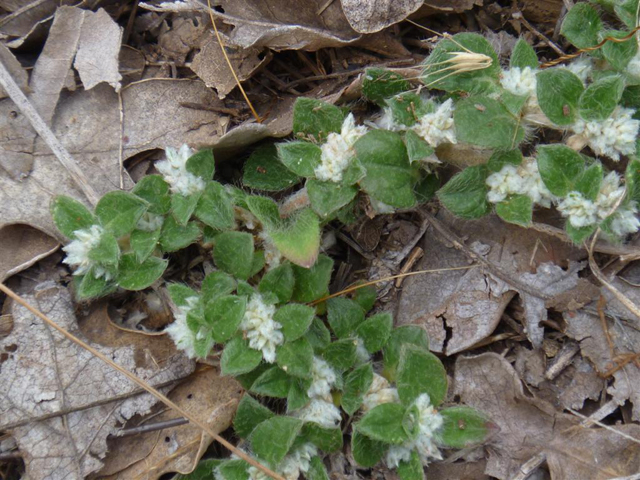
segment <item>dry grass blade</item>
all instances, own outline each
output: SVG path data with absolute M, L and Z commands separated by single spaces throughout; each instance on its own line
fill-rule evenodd
M 45 322 L 46 324 L 60 333 L 66 338 L 92 354 L 123 375 L 166 405 L 177 412 L 182 416 L 198 427 L 230 451 L 251 465 L 257 468 L 275 480 L 284 480 L 284 478 L 258 462 L 220 436 L 202 421 L 196 418 L 180 407 L 160 392 L 94 348 L 84 342 L 65 330 L 43 313 L 29 304 L 12 290 L 0 282 L 0 290 L 8 296 Z

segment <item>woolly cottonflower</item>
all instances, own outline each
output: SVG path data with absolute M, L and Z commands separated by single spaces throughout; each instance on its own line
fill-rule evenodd
M 340 182 L 344 171 L 349 165 L 355 153 L 353 146 L 357 140 L 367 132 L 367 128 L 363 126 L 356 126 L 354 116 L 350 113 L 345 119 L 342 125 L 341 133 L 337 133 L 333 132 L 328 135 L 326 141 L 321 147 L 322 152 L 321 157 L 321 164 L 315 168 L 314 172 L 317 179 L 324 181 Z
M 301 473 L 305 474 L 309 471 L 311 459 L 318 454 L 318 449 L 312 443 L 305 443 L 294 451 L 285 456 L 278 469 L 286 480 L 297 480 Z
M 613 214 L 610 226 L 611 231 L 616 235 L 620 237 L 624 236 L 628 234 L 637 232 L 640 228 L 640 220 L 638 220 L 638 209 L 635 202 L 628 203 L 628 205 L 621 207 Z
M 195 348 L 196 334 L 191 330 L 187 324 L 187 316 L 190 310 L 195 307 L 199 300 L 198 297 L 193 296 L 186 299 L 186 305 L 178 306 L 174 312 L 174 322 L 165 328 L 165 332 L 169 334 L 175 345 L 186 353 L 189 358 L 196 358 Z
M 62 248 L 66 254 L 66 258 L 62 262 L 75 268 L 74 275 L 83 275 L 89 272 L 92 266 L 94 268 L 93 273 L 96 278 L 103 277 L 107 280 L 111 280 L 112 274 L 89 258 L 90 251 L 98 245 L 104 230 L 100 225 L 93 225 L 86 229 L 78 230 L 74 232 L 75 239 Z
M 519 193 L 529 196 L 533 202 L 548 208 L 556 197 L 549 191 L 541 177 L 539 171 L 537 161 L 530 159 L 525 159 L 522 164 L 518 167 L 517 171 L 522 179 L 521 191 Z
M 149 212 L 145 212 L 140 218 L 137 223 L 136 229 L 144 231 L 151 232 L 155 231 L 162 227 L 165 218 L 161 215 L 154 214 Z
M 582 82 L 585 83 L 589 77 L 593 69 L 593 62 L 591 58 L 587 57 L 582 57 L 567 65 L 565 68 L 574 74 L 579 77 Z
M 455 144 L 456 140 L 453 116 L 454 106 L 452 98 L 445 101 L 445 102 L 438 106 L 435 112 L 423 115 L 415 125 L 410 128 L 434 148 L 443 143 L 450 143 Z
M 312 382 L 307 391 L 307 395 L 311 398 L 320 398 L 330 402 L 331 400 L 331 389 L 336 381 L 336 375 L 334 371 L 326 361 L 319 357 L 315 356 L 312 363 L 311 374 Z
M 418 432 L 415 438 L 406 442 L 402 445 L 390 447 L 386 455 L 385 460 L 389 468 L 396 468 L 401 461 L 407 461 L 410 459 L 411 451 L 416 450 L 420 457 L 422 464 L 426 466 L 431 459 L 440 459 L 442 458 L 437 445 L 436 440 L 439 431 L 443 424 L 443 418 L 431 405 L 429 395 L 425 393 L 418 396 L 413 404 L 417 409 L 416 417 L 412 420 L 418 424 Z
M 264 249 L 265 257 L 265 262 L 268 271 L 280 265 L 283 257 L 279 249 L 275 245 L 266 232 L 262 231 L 258 236 L 262 241 L 262 248 Z
M 487 195 L 488 202 L 497 203 L 504 201 L 509 195 L 521 193 L 523 185 L 523 179 L 518 173 L 518 169 L 513 165 L 507 164 L 499 171 L 488 176 L 485 183 L 490 189 Z
M 392 388 L 388 380 L 381 376 L 374 373 L 372 384 L 365 396 L 364 395 L 362 408 L 365 412 L 374 408 L 379 405 L 387 403 L 394 403 L 399 402 L 399 397 L 396 388 Z
M 254 466 L 250 466 L 247 470 L 248 475 L 250 480 L 270 480 L 270 477 L 261 470 Z M 221 475 L 220 474 L 220 479 L 225 480 L 227 478 Z M 216 477 L 216 480 L 218 480 L 218 477 Z
M 558 204 L 557 208 L 564 218 L 568 218 L 571 225 L 576 228 L 584 227 L 595 224 L 598 219 L 598 206 L 592 201 L 585 198 L 580 192 L 572 191 Z
M 610 117 L 601 122 L 597 121 L 587 121 L 579 119 L 570 127 L 573 132 L 582 136 L 595 153 L 599 155 L 604 155 L 614 160 L 618 161 L 621 155 L 629 155 L 635 153 L 636 149 L 636 140 L 640 126 L 640 121 L 632 118 L 635 110 L 618 106 L 611 115 Z
M 186 166 L 186 162 L 194 153 L 187 145 L 183 145 L 179 150 L 168 148 L 165 149 L 166 159 L 155 164 L 156 169 L 162 174 L 164 178 L 169 184 L 172 192 L 184 195 L 188 195 L 202 191 L 205 187 L 205 183 L 203 179 L 187 171 Z
M 499 171 L 488 176 L 486 183 L 490 188 L 487 197 L 488 201 L 492 203 L 498 203 L 504 201 L 508 196 L 516 194 L 526 195 L 530 197 L 534 203 L 549 207 L 555 198 L 547 188 L 542 179 L 539 172 L 537 162 L 531 159 L 525 159 L 521 165 L 517 167 L 513 165 L 507 164 Z
M 317 423 L 322 426 L 328 428 L 334 428 L 338 426 L 341 420 L 341 414 L 339 408 L 334 405 L 333 402 L 317 398 L 312 398 L 308 405 L 294 412 L 294 416 L 304 421 Z
M 625 188 L 620 185 L 620 177 L 616 171 L 611 171 L 602 181 L 595 203 L 598 209 L 597 214 L 600 219 L 604 219 L 609 215 L 616 204 L 625 192 Z
M 373 122 L 373 126 L 383 130 L 396 131 L 406 130 L 408 126 L 395 122 L 393 114 L 391 108 L 386 107 L 383 111 L 383 114 L 379 117 Z
M 537 85 L 536 76 L 536 71 L 530 67 L 521 68 L 515 67 L 508 70 L 503 71 L 500 78 L 501 85 L 508 91 L 516 95 L 528 96 L 532 99 L 536 99 L 536 89 Z
M 273 316 L 276 310 L 275 306 L 265 303 L 259 294 L 254 294 L 249 301 L 242 321 L 240 327 L 245 333 L 248 340 L 250 348 L 262 351 L 263 357 L 266 362 L 271 363 L 275 362 L 276 352 L 276 347 L 284 342 L 284 336 L 281 330 L 281 324 L 273 320 Z

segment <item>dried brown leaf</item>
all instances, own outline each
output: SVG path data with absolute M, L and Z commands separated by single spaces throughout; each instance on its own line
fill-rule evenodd
M 58 241 L 41 231 L 27 225 L 19 224 L 14 224 L 0 228 L 0 283 L 12 275 L 27 268 L 37 261 L 49 255 L 58 249 L 59 245 Z
M 425 0 L 340 0 L 345 15 L 351 26 L 356 32 L 363 33 L 374 33 L 403 20 L 420 8 L 423 4 Z

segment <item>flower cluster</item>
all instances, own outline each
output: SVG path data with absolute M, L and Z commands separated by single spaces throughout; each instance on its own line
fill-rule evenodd
M 394 403 L 399 402 L 399 396 L 396 388 L 391 387 L 389 381 L 380 375 L 374 373 L 373 381 L 363 400 L 362 410 L 366 412 L 374 408 L 379 405 L 387 403 Z
M 444 143 L 457 143 L 456 138 L 453 118 L 454 106 L 452 98 L 447 100 L 438 106 L 434 112 L 423 115 L 415 125 L 411 127 L 413 131 L 426 141 L 431 147 L 436 147 Z
M 341 415 L 340 411 L 333 402 L 331 394 L 331 390 L 337 379 L 336 374 L 326 361 L 316 356 L 314 357 L 311 371 L 312 381 L 310 386 L 307 391 L 310 401 L 307 405 L 295 412 L 295 416 L 305 421 L 314 422 L 326 428 L 335 428 L 341 422 Z
M 186 167 L 187 160 L 195 153 L 186 145 L 182 145 L 179 150 L 168 148 L 165 149 L 166 159 L 156 163 L 154 167 L 159 171 L 170 186 L 172 192 L 180 194 L 185 196 L 202 191 L 205 187 L 205 181 L 188 171 Z
M 301 474 L 305 474 L 309 471 L 311 459 L 318 454 L 318 449 L 311 443 L 306 443 L 286 455 L 276 470 L 287 480 L 297 480 Z M 247 470 L 250 480 L 269 480 L 270 478 L 263 472 L 254 466 L 250 466 Z
M 112 273 L 94 261 L 90 257 L 90 252 L 99 244 L 104 231 L 102 227 L 98 225 L 93 225 L 86 229 L 78 230 L 74 232 L 75 239 L 62 248 L 67 255 L 62 262 L 75 268 L 74 275 L 82 275 L 87 274 L 93 266 L 93 275 L 97 278 L 104 278 L 109 281 L 112 277 Z
M 521 68 L 515 67 L 508 70 L 504 70 L 501 75 L 500 81 L 503 88 L 513 94 L 528 97 L 528 104 L 532 106 L 537 104 L 536 87 L 537 89 L 536 71 L 530 67 Z
M 542 179 L 539 172 L 537 162 L 532 159 L 525 159 L 521 165 L 517 167 L 513 165 L 507 164 L 498 172 L 492 174 L 487 177 L 486 183 L 490 190 L 487 195 L 488 202 L 497 203 L 504 201 L 508 196 L 517 194 L 529 196 L 535 204 L 539 204 L 545 207 L 549 207 L 555 198 L 547 188 Z
M 329 181 L 337 183 L 341 182 L 343 173 L 349 165 L 355 153 L 354 148 L 355 142 L 367 132 L 367 128 L 363 126 L 356 126 L 354 116 L 350 113 L 345 119 L 342 125 L 341 133 L 337 133 L 333 132 L 328 135 L 326 141 L 321 147 L 321 163 L 316 167 L 314 171 L 316 178 L 323 181 Z
M 284 336 L 281 330 L 281 325 L 272 318 L 276 310 L 275 306 L 265 303 L 260 294 L 253 294 L 249 301 L 240 327 L 245 333 L 246 337 L 249 341 L 250 348 L 257 350 L 261 350 L 265 361 L 269 363 L 274 363 L 276 356 L 276 347 L 284 342 Z
M 197 356 L 195 350 L 196 335 L 189 327 L 187 323 L 187 316 L 190 310 L 194 308 L 199 301 L 199 297 L 193 296 L 186 299 L 186 305 L 177 306 L 174 310 L 174 321 L 166 327 L 165 331 L 173 341 L 177 348 L 185 352 L 189 358 L 194 358 Z

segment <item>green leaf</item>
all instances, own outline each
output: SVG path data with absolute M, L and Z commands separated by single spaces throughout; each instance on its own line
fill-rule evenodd
M 256 394 L 266 396 L 278 398 L 287 398 L 291 383 L 294 380 L 284 371 L 278 367 L 274 366 L 263 373 L 255 380 L 250 389 L 250 391 Z
M 164 215 L 169 212 L 171 205 L 170 189 L 169 184 L 165 181 L 161 175 L 146 175 L 139 180 L 131 192 L 149 203 L 148 212 L 159 215 Z
M 505 221 L 511 223 L 526 227 L 530 225 L 532 220 L 533 202 L 529 196 L 525 195 L 512 195 L 504 201 L 496 204 L 495 206 L 497 215 Z
M 625 179 L 627 187 L 627 198 L 633 201 L 640 202 L 640 160 L 636 159 L 632 159 L 628 163 L 625 174 Z
M 330 480 L 328 473 L 322 460 L 319 456 L 316 456 L 311 459 L 309 469 L 305 475 L 308 480 Z
M 422 138 L 412 130 L 404 131 L 404 140 L 408 156 L 410 163 L 419 162 L 427 158 L 433 154 L 435 150 Z
M 215 165 L 213 151 L 209 149 L 199 151 L 187 159 L 185 166 L 186 170 L 196 176 L 201 178 L 206 181 L 212 180 L 215 170 Z
M 489 173 L 486 165 L 469 166 L 449 180 L 437 193 L 438 198 L 445 207 L 457 216 L 470 219 L 477 218 L 487 214 L 491 211 L 491 206 L 486 198 L 488 189 L 485 183 L 487 177 Z
M 565 230 L 570 239 L 576 244 L 582 244 L 582 242 L 591 236 L 595 232 L 597 225 L 592 225 L 578 228 L 571 225 L 568 220 L 565 224 Z
M 377 292 L 376 288 L 372 285 L 367 285 L 369 286 L 358 288 L 353 295 L 353 300 L 366 312 L 370 311 L 373 307 L 377 298 Z
M 390 444 L 401 444 L 408 440 L 408 436 L 403 427 L 403 420 L 406 408 L 402 405 L 394 403 L 385 403 L 377 406 L 365 414 L 360 421 L 356 423 L 354 428 L 371 439 Z
M 282 332 L 287 342 L 296 340 L 303 336 L 307 331 L 315 315 L 315 310 L 311 307 L 305 305 L 293 303 L 289 303 L 278 309 L 273 319 L 282 325 Z
M 301 435 L 308 441 L 312 443 L 317 447 L 324 452 L 329 453 L 340 450 L 343 445 L 343 435 L 340 428 L 326 428 L 314 422 L 305 422 L 302 428 Z
M 359 139 L 354 145 L 358 159 L 366 170 L 367 174 L 360 182 L 362 189 L 372 197 L 388 205 L 399 208 L 408 208 L 414 205 L 416 201 L 412 188 L 412 184 L 414 179 L 406 148 L 401 136 L 394 132 L 383 130 L 372 130 Z
M 521 37 L 516 43 L 512 51 L 510 59 L 510 68 L 519 68 L 523 69 L 529 67 L 533 69 L 537 69 L 539 65 L 538 59 L 534 49 Z
M 215 244 L 213 250 L 213 257 L 216 264 L 220 269 L 239 279 L 246 280 L 249 278 L 251 272 L 254 253 L 254 243 L 252 235 L 246 232 L 231 231 L 224 232 L 215 237 Z
M 386 99 L 392 96 L 410 89 L 410 83 L 401 75 L 387 69 L 377 68 L 369 68 L 365 70 L 362 85 L 362 92 L 365 98 L 372 102 L 382 105 L 386 105 Z
M 551 193 L 560 197 L 564 197 L 572 190 L 575 181 L 582 171 L 584 167 L 584 159 L 581 155 L 565 145 L 540 145 L 537 151 L 537 161 L 540 174 L 544 183 Z
M 222 374 L 234 376 L 247 373 L 251 371 L 259 365 L 262 359 L 262 352 L 250 348 L 247 341 L 238 336 L 230 340 L 226 345 L 222 354 L 220 365 Z
M 362 324 L 357 327 L 356 333 L 363 341 L 368 352 L 372 354 L 382 349 L 388 340 L 393 326 L 393 319 L 390 313 L 386 312 L 381 312 L 366 319 Z
M 247 197 L 246 198 L 247 207 L 256 218 L 267 228 L 275 228 L 282 224 L 279 212 L 278 206 L 275 201 L 270 198 L 252 195 Z
M 305 141 L 292 141 L 294 142 L 281 143 L 277 144 L 277 152 L 279 160 L 295 175 L 305 177 L 312 177 L 315 175 L 314 170 L 320 165 L 322 152 L 320 147 L 312 143 Z
M 302 97 L 296 100 L 293 111 L 293 134 L 298 138 L 306 140 L 315 141 L 320 143 L 326 140 L 329 133 L 336 132 L 340 132 L 345 116 L 342 110 L 334 105 L 315 99 Z
M 554 123 L 561 126 L 573 124 L 577 118 L 578 104 L 579 100 L 584 88 L 581 80 L 574 74 L 568 70 L 561 68 L 554 68 L 543 70 L 537 73 L 537 94 L 539 105 L 544 114 Z
M 405 344 L 402 348 L 398 367 L 396 383 L 399 397 L 404 404 L 409 405 L 422 393 L 427 393 L 431 400 L 431 404 L 437 407 L 445 399 L 448 386 L 446 372 L 442 363 L 435 355 L 416 346 Z
M 95 275 L 95 267 L 92 267 L 84 276 L 74 276 L 75 295 L 78 300 L 84 300 L 92 298 L 96 298 L 112 292 L 116 286 L 112 281 L 107 281 L 104 277 L 96 278 Z
M 195 212 L 196 217 L 205 224 L 217 230 L 225 230 L 234 229 L 235 223 L 233 205 L 230 197 L 223 186 L 217 182 L 210 181 L 207 185 L 198 202 Z
M 454 448 L 464 448 L 481 443 L 486 439 L 490 431 L 489 427 L 490 423 L 485 415 L 478 411 L 472 408 L 463 406 L 457 406 L 440 410 L 444 423 L 440 433 L 440 441 L 445 447 Z
M 176 306 L 184 306 L 188 305 L 187 299 L 191 297 L 198 297 L 198 293 L 189 287 L 185 285 L 178 283 L 170 283 L 167 287 L 171 300 Z
M 95 212 L 103 227 L 111 232 L 117 238 L 133 231 L 138 221 L 148 208 L 149 204 L 144 200 L 131 193 L 120 191 L 110 191 L 101 198 L 96 206 Z
M 579 112 L 581 117 L 585 120 L 602 121 L 610 116 L 620 101 L 624 88 L 624 82 L 621 76 L 611 76 L 599 80 L 593 83 L 586 88 L 581 95 L 579 101 Z
M 510 114 L 514 115 L 516 118 L 520 117 L 530 95 L 517 95 L 505 90 L 500 96 L 500 100 Z
M 278 466 L 291 447 L 302 427 L 303 423 L 301 420 L 292 417 L 280 416 L 275 416 L 259 424 L 253 431 L 250 437 L 251 446 L 254 453 L 272 467 Z
M 319 255 L 315 264 L 311 268 L 306 268 L 295 265 L 292 266 L 295 279 L 295 284 L 292 299 L 293 302 L 306 303 L 311 302 L 320 298 L 328 294 L 328 288 L 334 261 L 326 255 Z
M 59 231 L 68 238 L 75 239 L 74 231 L 83 230 L 89 228 L 93 225 L 99 223 L 94 216 L 83 204 L 72 198 L 67 196 L 55 196 L 50 207 L 51 214 L 54 222 Z
M 237 294 L 240 295 L 244 295 L 248 297 L 250 297 L 254 294 L 256 293 L 255 290 L 250 284 L 243 280 L 238 280 L 237 285 Z M 268 296 L 267 294 L 263 295 L 263 300 L 267 302 Z
M 242 182 L 244 186 L 258 190 L 275 192 L 284 190 L 294 185 L 299 181 L 299 177 L 290 169 L 283 164 L 278 158 L 278 151 L 274 144 L 259 146 L 250 156 L 244 166 L 244 170 Z
M 424 480 L 424 468 L 421 461 L 419 456 L 416 450 L 413 450 L 409 461 L 400 461 L 397 469 L 397 473 L 400 480 Z
M 140 264 L 137 260 L 135 254 L 129 253 L 122 256 L 119 263 L 117 281 L 118 285 L 125 289 L 135 291 L 144 289 L 150 286 L 162 276 L 168 264 L 168 261 L 158 257 L 150 257 Z
M 210 327 L 212 336 L 216 343 L 223 343 L 232 338 L 243 319 L 246 308 L 246 298 L 230 295 L 225 295 L 208 302 L 205 306 L 205 318 L 208 326 Z
M 351 438 L 351 450 L 355 461 L 361 466 L 367 468 L 373 467 L 381 461 L 388 448 L 387 444 L 383 442 L 374 440 L 354 429 Z
M 316 353 L 322 352 L 331 342 L 331 336 L 329 330 L 319 318 L 315 318 L 312 322 L 305 336 L 309 341 L 313 348 Z
M 341 339 L 333 342 L 325 348 L 322 354 L 323 357 L 332 367 L 341 372 L 346 370 L 353 366 L 356 360 L 356 351 L 357 341 L 353 339 Z
M 208 274 L 202 282 L 201 293 L 205 303 L 206 304 L 215 300 L 220 297 L 230 294 L 237 288 L 237 283 L 235 279 L 228 274 L 221 271 L 215 271 Z
M 322 218 L 327 218 L 332 214 L 353 200 L 358 192 L 357 188 L 353 186 L 348 186 L 332 182 L 324 182 L 311 178 L 306 183 L 306 187 L 312 209 Z
M 251 270 L 249 275 L 249 279 L 250 278 L 256 275 L 263 270 L 266 264 L 265 254 L 264 250 L 260 249 L 255 251 L 254 253 Z
M 310 380 L 296 379 L 291 379 L 289 391 L 287 397 L 287 412 L 291 412 L 299 409 L 305 406 L 309 402 L 309 398 L 307 394 L 311 381 Z
M 341 401 L 342 407 L 345 412 L 351 416 L 359 409 L 362 404 L 364 397 L 370 388 L 373 381 L 373 370 L 371 362 L 367 362 L 357 367 L 346 376 L 344 384 L 344 390 Z
M 429 340 L 426 331 L 422 328 L 416 325 L 406 325 L 395 328 L 392 332 L 389 339 L 383 351 L 384 357 L 384 371 L 385 375 L 391 382 L 395 381 L 397 367 L 400 360 L 401 353 L 403 345 L 414 345 L 425 351 L 429 351 Z
M 159 242 L 161 247 L 164 252 L 172 252 L 180 250 L 195 242 L 201 234 L 199 226 L 195 222 L 191 222 L 184 226 L 179 225 L 172 216 L 168 216 L 164 221 Z
M 303 337 L 293 341 L 288 341 L 276 349 L 276 360 L 278 365 L 289 375 L 303 379 L 311 377 L 311 369 L 313 362 L 313 348 L 307 339 Z
M 101 234 L 98 244 L 90 250 L 88 255 L 90 260 L 99 264 L 104 265 L 117 266 L 120 255 L 120 249 L 116 238 L 109 232 L 106 231 Z
M 450 39 L 442 39 L 432 51 L 425 64 L 422 80 L 428 87 L 443 90 L 449 92 L 456 92 L 460 91 L 473 93 L 488 92 L 496 89 L 500 72 L 500 62 L 493 48 L 486 38 L 476 33 L 461 33 L 455 35 Z M 449 61 L 454 57 L 451 52 L 469 53 L 467 51 L 487 55 L 491 60 L 491 65 L 486 68 L 461 73 L 457 72 L 453 74 L 452 69 L 448 69 Z
M 226 460 L 218 466 L 217 470 L 222 478 L 222 480 L 249 480 L 249 475 L 247 470 L 249 466 L 249 464 L 243 460 L 239 459 Z M 213 480 L 219 480 L 214 472 Z
M 512 165 L 517 167 L 522 163 L 523 157 L 520 149 L 512 149 L 514 150 L 503 151 L 499 150 L 494 152 L 487 163 L 487 168 L 492 172 L 498 172 L 506 165 Z
M 484 147 L 510 149 L 518 145 L 524 138 L 524 130 L 519 121 L 503 104 L 496 100 L 487 96 L 472 96 L 458 102 L 453 115 L 454 119 L 457 140 L 462 143 L 467 143 Z
M 638 0 L 622 0 L 614 2 L 614 10 L 619 19 L 630 29 L 636 28 L 637 24 Z
M 223 460 L 217 459 L 206 459 L 199 462 L 194 471 L 189 474 L 181 474 L 176 477 L 176 480 L 215 480 L 214 472 L 223 462 Z
M 337 297 L 327 300 L 327 316 L 328 322 L 335 335 L 339 338 L 347 338 L 365 319 L 365 313 L 361 306 L 353 300 L 341 297 Z
M 594 46 L 599 42 L 598 36 L 603 27 L 602 22 L 598 13 L 592 6 L 587 3 L 577 3 L 567 14 L 562 23 L 560 33 L 577 48 L 585 48 Z
M 204 192 L 197 192 L 186 196 L 181 194 L 175 193 L 171 196 L 171 212 L 178 224 L 184 226 L 185 226 L 197 208 L 200 198 Z
M 315 263 L 318 253 L 320 245 L 320 221 L 317 215 L 309 208 L 306 208 L 297 212 L 285 220 L 282 225 L 277 228 L 268 228 L 267 231 L 271 240 L 283 256 L 295 264 L 304 267 L 310 267 Z
M 241 385 L 245 390 L 249 391 L 254 382 L 258 378 L 267 370 L 272 367 L 270 364 L 262 362 L 253 370 L 245 374 L 241 374 L 234 377 Z
M 275 414 L 270 410 L 248 394 L 245 394 L 238 405 L 235 415 L 233 423 L 234 430 L 237 435 L 242 438 L 247 438 L 255 428 L 259 424 L 275 416 Z
M 150 256 L 158 245 L 161 233 L 161 228 L 153 231 L 134 230 L 131 234 L 130 241 L 131 248 L 136 255 L 137 261 L 142 262 Z
M 629 62 L 636 54 L 638 50 L 637 40 L 635 36 L 630 37 L 632 38 L 622 42 L 607 41 L 601 49 L 605 59 L 615 68 L 619 70 L 624 70 L 627 66 Z M 618 38 L 622 38 L 628 35 L 628 31 L 609 30 L 601 32 L 601 38 L 609 37 Z
M 279 303 L 286 303 L 292 298 L 295 281 L 292 267 L 289 262 L 285 262 L 277 267 L 270 270 L 263 276 L 259 284 L 258 289 L 261 293 L 271 292 L 277 296 Z
M 421 117 L 428 113 L 432 113 L 434 109 L 433 103 L 425 100 L 419 95 L 413 92 L 404 92 L 387 99 L 386 103 L 395 123 L 409 127 L 415 125 Z
M 602 166 L 599 162 L 595 162 L 581 173 L 575 182 L 573 190 L 580 192 L 586 198 L 592 201 L 595 201 L 598 195 L 603 178 L 603 170 Z

